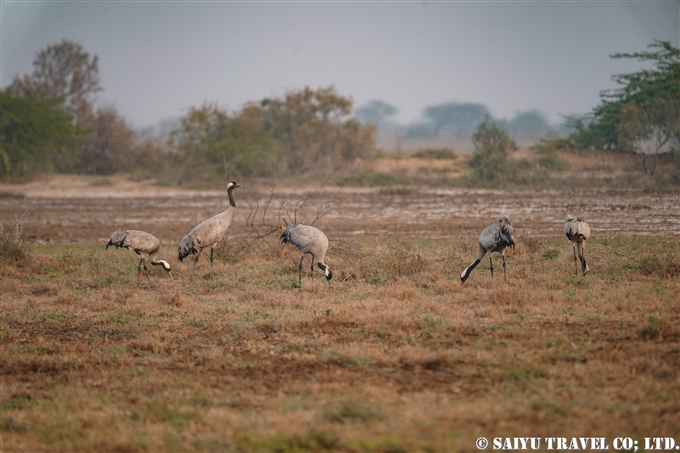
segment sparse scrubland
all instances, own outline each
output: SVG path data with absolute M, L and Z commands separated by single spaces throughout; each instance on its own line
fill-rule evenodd
M 652 52 L 613 56 L 658 61 L 654 85 L 635 74 L 616 76 L 623 88 L 605 93 L 590 122 L 574 118 L 575 134 L 521 149 L 508 133 L 487 117 L 472 135 L 472 156 L 433 144 L 408 155 L 379 152 L 375 144 L 375 127 L 352 118 L 353 101 L 331 87 L 296 90 L 228 112 L 211 103 L 191 108 L 167 142 L 138 142 L 114 109 L 95 109 L 94 94 L 100 89 L 97 60 L 77 44 L 65 41 L 37 55 L 33 76 L 18 77 L 2 95 L 10 109 L 2 130 L 7 142 L 0 155 L 0 307 L 0 451 L 237 452 L 341 452 L 474 451 L 477 437 L 603 437 L 611 443 L 616 437 L 671 437 L 680 443 L 680 170 L 677 112 L 677 49 L 656 41 Z M 224 174 L 249 188 L 236 196 L 237 213 L 225 242 L 218 247 L 213 276 L 203 256 L 192 279 L 191 264 L 176 261 L 177 241 L 197 223 L 225 209 Z M 311 281 L 307 258 L 301 287 L 298 282 L 298 251 L 276 241 L 284 218 L 319 225 L 331 240 L 326 261 L 335 274 L 329 290 L 319 270 Z M 463 286 L 458 275 L 475 258 L 478 233 L 501 215 L 508 215 L 515 226 L 517 247 L 507 255 L 508 281 L 490 274 L 486 257 Z M 107 237 L 119 227 L 151 232 L 162 240 L 161 257 L 172 263 L 173 278 L 153 267 L 150 282 L 137 283 L 137 256 L 126 250 L 104 250 Z M 591 274 L 576 276 L 573 252 L 561 229 L 567 214 L 589 217 L 593 234 L 585 248 Z M 45 76 L 55 54 L 82 56 L 87 85 L 62 92 Z M 436 137 L 439 129 L 420 124 L 421 136 Z M 430 113 L 455 111 L 460 106 L 442 105 Z
M 174 279 L 153 267 L 150 281 L 137 285 L 137 257 L 127 250 L 104 250 L 103 244 L 90 239 L 78 244 L 4 242 L 0 258 L 1 422 L 2 451 L 355 451 L 360 452 L 443 451 L 477 451 L 474 442 L 479 436 L 544 436 L 652 437 L 680 437 L 680 302 L 680 243 L 676 237 L 616 237 L 598 231 L 585 247 L 591 272 L 587 277 L 575 276 L 571 245 L 559 234 L 536 236 L 517 231 L 517 249 L 508 255 L 508 282 L 504 284 L 501 271 L 492 280 L 486 258 L 462 286 L 458 275 L 476 254 L 476 233 L 452 234 L 442 240 L 367 233 L 344 237 L 330 234 L 329 264 L 335 273 L 330 291 L 318 268 L 312 282 L 305 263 L 301 289 L 297 280 L 298 250 L 279 244 L 275 235 L 251 242 L 239 236 L 246 229 L 237 226 L 218 252 L 213 278 L 204 256 L 190 280 L 191 265 L 176 262 L 174 241 L 164 241 L 162 250 L 173 266 Z

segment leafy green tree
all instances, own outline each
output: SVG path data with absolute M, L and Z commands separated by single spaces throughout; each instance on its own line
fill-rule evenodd
M 74 152 L 76 147 L 75 137 L 77 130 L 72 121 L 70 116 L 61 109 L 63 100 L 59 98 L 38 99 L 31 97 L 19 98 L 7 91 L 1 91 L 0 96 L 0 174 L 5 177 L 23 177 L 37 171 L 51 170 L 54 164 L 62 155 Z
M 587 125 L 584 121 L 573 120 L 572 125 L 576 130 L 571 139 L 572 143 L 582 148 L 610 148 L 619 149 L 626 146 L 619 141 L 626 138 L 626 134 L 621 134 L 622 128 L 621 122 L 627 121 L 630 123 L 633 102 L 644 113 L 659 109 L 658 101 L 668 102 L 676 106 L 666 110 L 677 115 L 659 126 L 677 130 L 679 121 L 677 104 L 680 100 L 680 49 L 674 47 L 668 42 L 656 40 L 647 47 L 653 50 L 633 53 L 621 53 L 610 56 L 614 59 L 633 59 L 643 62 L 652 62 L 654 67 L 633 73 L 614 75 L 613 80 L 621 87 L 601 92 L 601 104 L 594 108 Z M 647 121 L 659 117 L 650 113 L 644 115 Z
M 231 171 L 238 173 L 252 169 L 261 174 L 271 173 L 273 169 L 271 164 L 278 156 L 278 148 L 270 133 L 263 128 L 261 107 L 249 103 L 239 112 L 231 114 L 214 104 L 205 104 L 198 108 L 191 108 L 188 114 L 181 118 L 181 128 L 171 134 L 171 142 L 178 151 L 177 159 L 181 162 L 183 174 L 190 178 L 200 177 L 210 179 L 222 174 L 225 162 Z
M 19 98 L 34 98 L 40 100 L 58 98 L 62 100 L 61 107 L 64 112 L 72 117 L 80 132 L 77 137 L 78 151 L 75 155 L 55 156 L 52 161 L 59 168 L 81 173 L 100 174 L 107 174 L 126 169 L 126 164 L 130 159 L 130 152 L 134 147 L 134 134 L 123 119 L 112 106 L 95 108 L 96 94 L 101 91 L 98 56 L 89 54 L 80 44 L 65 40 L 50 46 L 38 53 L 33 63 L 33 70 L 32 74 L 16 75 L 8 89 L 14 95 Z
M 374 125 L 363 125 L 350 116 L 352 109 L 352 100 L 337 93 L 333 86 L 313 90 L 306 86 L 303 90 L 287 92 L 283 99 L 266 99 L 261 102 L 262 115 L 264 129 L 270 133 L 285 156 L 288 172 L 293 173 L 304 167 L 314 170 L 328 170 L 335 166 L 367 155 L 374 148 Z
M 507 132 L 497 126 L 495 122 L 490 122 L 487 116 L 479 125 L 476 131 L 473 133 L 472 140 L 475 150 L 469 162 L 473 169 L 474 177 L 480 180 L 497 183 L 500 183 L 512 180 L 514 176 L 513 172 L 517 170 L 510 160 L 510 154 L 518 148 L 513 138 L 509 136 Z

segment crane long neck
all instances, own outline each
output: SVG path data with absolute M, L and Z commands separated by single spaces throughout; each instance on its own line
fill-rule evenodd
M 235 207 L 235 203 L 232 192 L 233 188 L 233 186 L 227 190 L 230 203 L 231 206 L 234 207 Z

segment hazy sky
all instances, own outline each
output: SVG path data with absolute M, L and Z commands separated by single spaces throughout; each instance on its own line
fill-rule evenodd
M 230 109 L 238 109 L 246 102 L 284 94 L 287 90 L 334 85 L 341 94 L 353 97 L 356 107 L 376 98 L 390 103 L 399 109 L 396 119 L 404 123 L 417 120 L 426 106 L 452 101 L 484 103 L 496 117 L 511 118 L 516 112 L 535 108 L 547 114 L 550 120 L 558 123 L 560 114 L 588 113 L 599 101 L 599 90 L 614 87 L 610 75 L 641 69 L 638 62 L 609 59 L 610 53 L 642 51 L 655 39 L 668 40 L 675 46 L 680 46 L 680 1 L 463 1 L 459 2 L 321 1 L 240 1 L 223 2 L 177 1 L 16 2 L 1 0 L 1 84 L 4 89 L 16 74 L 32 72 L 32 63 L 38 51 L 65 38 L 82 44 L 86 50 L 99 56 L 103 103 L 113 103 L 132 125 L 147 125 L 186 113 L 188 108 L 209 101 Z

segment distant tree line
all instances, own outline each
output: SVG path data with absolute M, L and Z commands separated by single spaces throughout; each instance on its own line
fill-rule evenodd
M 222 172 L 222 163 L 226 164 L 232 171 L 267 176 L 289 176 L 302 169 L 309 171 L 328 171 L 358 158 L 366 156 L 374 150 L 374 128 L 370 125 L 363 125 L 351 116 L 352 102 L 349 98 L 339 95 L 333 87 L 321 88 L 314 90 L 307 87 L 301 90 L 288 92 L 283 98 L 265 99 L 258 103 L 249 103 L 236 112 L 229 112 L 212 103 L 192 108 L 181 120 L 180 128 L 172 132 L 170 141 L 176 152 L 175 158 L 180 165 L 183 174 L 189 177 Z
M 531 110 L 518 113 L 511 120 L 501 119 L 494 119 L 487 107 L 482 104 L 474 103 L 460 103 L 452 102 L 426 107 L 423 111 L 424 120 L 402 126 L 397 126 L 389 123 L 389 118 L 397 113 L 397 108 L 383 101 L 373 100 L 357 109 L 356 116 L 361 122 L 374 124 L 378 127 L 397 127 L 404 139 L 415 139 L 448 138 L 471 139 L 478 126 L 487 119 L 495 123 L 497 127 L 511 134 L 515 137 L 528 139 L 562 135 L 566 135 L 566 129 L 550 125 L 545 115 L 537 110 Z
M 91 55 L 79 44 L 64 40 L 38 53 L 31 74 L 17 75 L 9 86 L 1 92 L 0 129 L 0 175 L 4 178 L 21 178 L 39 172 L 60 172 L 105 175 L 121 171 L 157 172 L 171 170 L 179 175 L 178 180 L 196 178 L 202 180 L 224 174 L 225 168 L 231 173 L 289 176 L 298 171 L 326 171 L 368 154 L 374 149 L 374 127 L 361 123 L 351 116 L 353 108 L 352 100 L 337 93 L 333 86 L 314 90 L 309 88 L 288 92 L 281 98 L 265 99 L 232 112 L 211 103 L 191 108 L 166 140 L 140 140 L 112 105 L 97 106 L 96 94 L 101 90 L 97 55 Z

